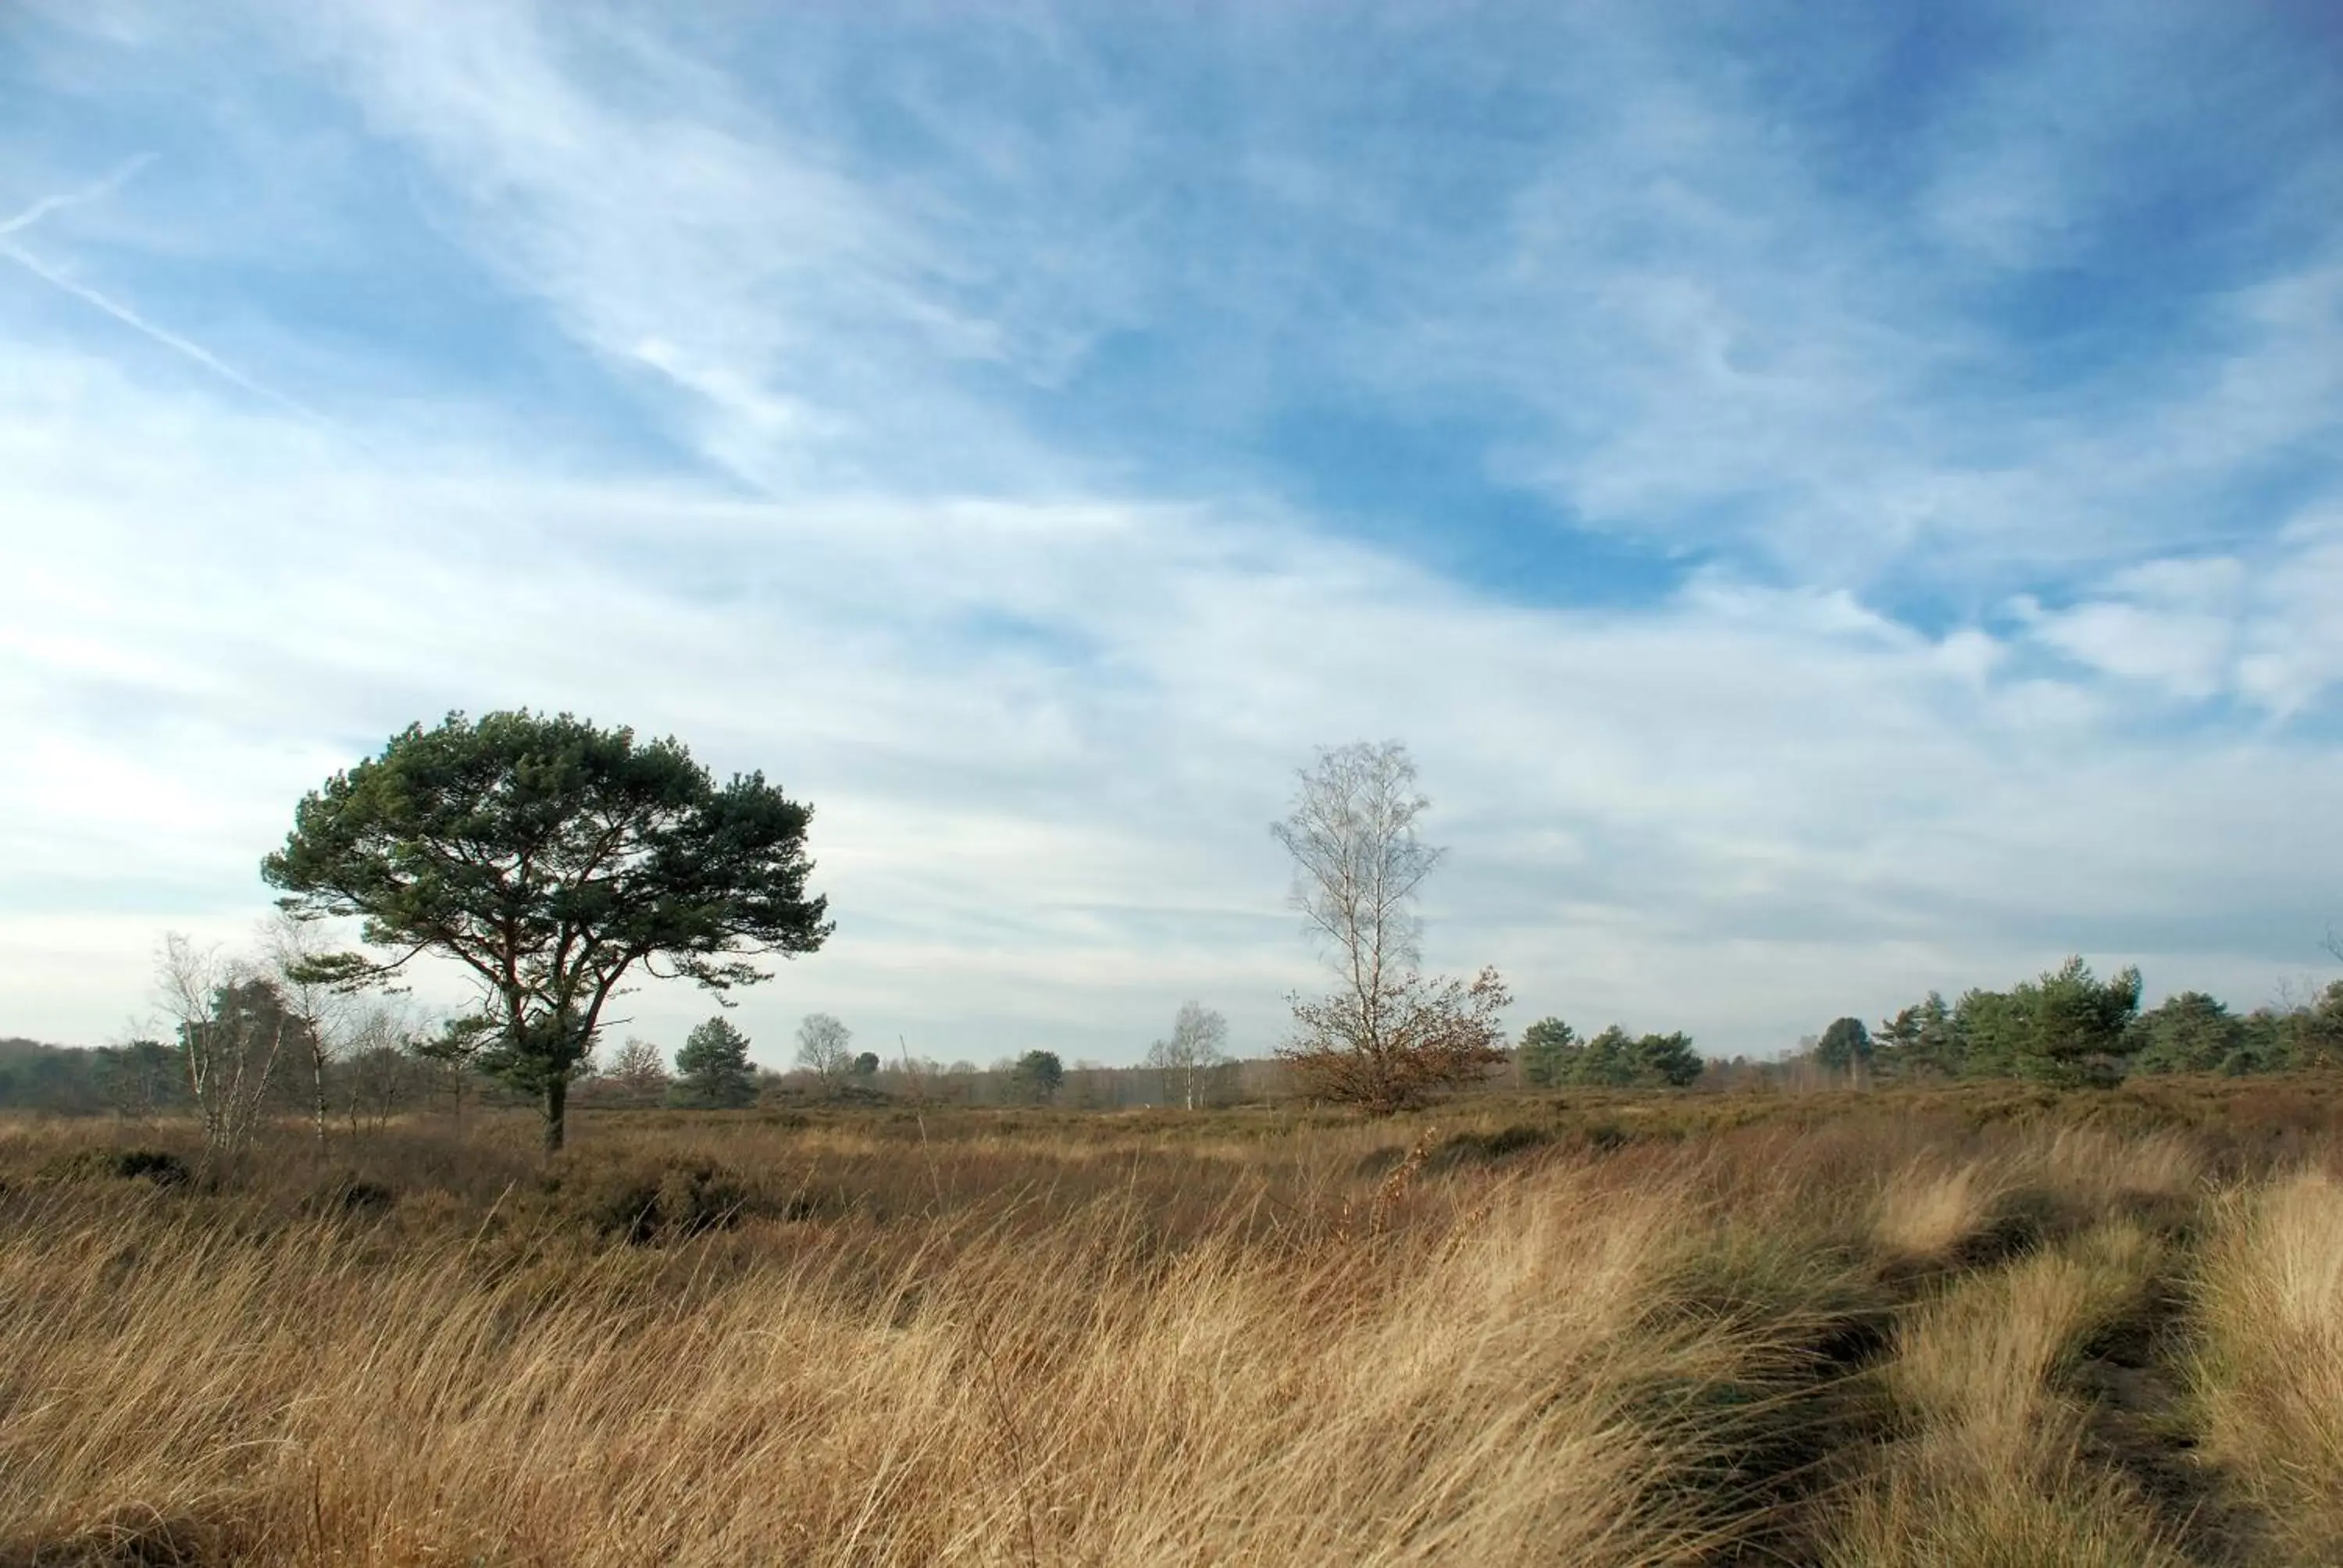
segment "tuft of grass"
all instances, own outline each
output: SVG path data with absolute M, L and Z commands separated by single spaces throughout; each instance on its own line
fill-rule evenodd
M 2107 1475 L 2068 1479 L 2056 1490 L 2026 1487 L 1959 1502 L 1963 1490 L 1901 1474 L 1881 1487 L 1855 1493 L 1847 1503 L 1841 1530 L 1820 1560 L 1824 1568 L 2192 1568 L 2192 1561 L 2156 1533 L 2135 1498 Z
M 1956 1246 L 1983 1232 L 1998 1196 L 1992 1176 L 1981 1161 L 1970 1161 L 1948 1168 L 1906 1168 L 1880 1183 L 1870 1234 L 1890 1255 L 1932 1261 L 1949 1258 Z
M 2197 1280 L 2197 1348 L 2190 1368 L 2194 1398 L 2203 1415 L 2207 1456 L 2227 1468 L 2236 1485 L 2266 1514 L 2268 1533 L 2288 1564 L 2329 1564 L 2343 1560 L 2343 1184 L 2323 1169 L 2301 1170 L 2268 1186 L 2235 1191 L 2222 1201 Z
M 2189 1560 L 2126 1477 L 2087 1457 L 2087 1408 L 2060 1390 L 2087 1350 L 2114 1324 L 2137 1312 L 2165 1260 L 2159 1242 L 2135 1221 L 2117 1217 L 2069 1241 L 1940 1285 L 1911 1312 L 1878 1372 L 1906 1434 L 1882 1451 L 1871 1473 L 1850 1489 L 1824 1560 L 1835 1568 L 1935 1568 L 1985 1563 L 2064 1568 L 2181 1566 Z

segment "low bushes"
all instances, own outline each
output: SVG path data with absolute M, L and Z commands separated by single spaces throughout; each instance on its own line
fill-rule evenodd
M 143 1181 L 159 1188 L 186 1185 L 194 1174 L 186 1161 L 170 1151 L 146 1148 L 81 1150 L 51 1161 L 42 1172 L 48 1180 L 62 1181 L 97 1180 Z

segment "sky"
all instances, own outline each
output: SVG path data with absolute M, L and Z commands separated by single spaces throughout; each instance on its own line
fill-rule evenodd
M 883 1055 L 1134 1060 L 1192 997 L 1229 1015 L 1233 1049 L 1265 1055 L 1322 974 L 1269 829 L 1319 746 L 1402 739 L 1430 798 L 1423 960 L 1441 972 L 1498 965 L 1518 998 L 1509 1019 L 1690 1031 L 1709 1054 L 1772 1054 L 1846 1012 L 1874 1020 L 1931 990 L 2008 985 L 2075 953 L 2252 1007 L 2326 980 L 2343 910 L 2343 12 L 2318 0 L 2031 4 L 648 5 L 16 0 L 0 10 L 0 1033 L 96 1045 L 139 1027 L 164 932 L 247 945 L 295 801 L 410 722 L 526 705 L 680 739 L 720 776 L 754 768 L 815 808 L 810 847 L 838 930 L 732 1015 L 776 1065 L 801 1014 L 830 1011 Z M 711 1004 L 686 985 L 629 995 L 615 1029 L 672 1047 Z

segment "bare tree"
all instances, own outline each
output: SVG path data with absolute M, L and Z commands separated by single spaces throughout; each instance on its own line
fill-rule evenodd
M 497 1023 L 493 1019 L 475 1013 L 447 1019 L 436 1032 L 414 1039 L 408 1047 L 415 1057 L 430 1065 L 449 1090 L 455 1126 L 460 1133 L 466 1089 L 478 1070 L 479 1059 L 496 1040 Z
M 1212 1071 L 1229 1060 L 1224 1050 L 1229 1031 L 1224 1016 L 1192 1000 L 1180 1007 L 1170 1036 L 1151 1044 L 1144 1061 L 1162 1076 L 1168 1100 L 1177 1095 L 1189 1111 L 1196 1110 Z
M 1271 829 L 1294 860 L 1293 904 L 1324 948 L 1341 984 L 1323 1000 L 1293 1002 L 1299 1037 L 1278 1050 L 1313 1092 L 1382 1112 L 1413 1105 L 1442 1085 L 1471 1081 L 1488 1064 L 1504 1060 L 1496 1016 L 1510 999 L 1494 970 L 1485 969 L 1474 981 L 1427 980 L 1418 972 L 1420 926 L 1413 905 L 1421 885 L 1443 855 L 1419 837 L 1416 820 L 1428 807 L 1404 745 L 1394 741 L 1321 749 L 1315 767 L 1303 769 L 1289 816 Z
M 834 1091 L 843 1081 L 854 1060 L 850 1049 L 851 1031 L 833 1015 L 817 1012 L 804 1016 L 798 1031 L 797 1065 L 815 1073 L 826 1090 Z
M 1416 789 L 1414 767 L 1403 745 L 1396 741 L 1322 749 L 1315 767 L 1298 771 L 1298 789 L 1288 817 L 1271 829 L 1295 862 L 1292 900 L 1311 930 L 1328 945 L 1330 959 L 1346 980 L 1345 991 L 1363 1010 L 1369 1033 L 1386 975 L 1410 971 L 1417 960 L 1420 926 L 1412 910 L 1415 893 L 1444 852 L 1422 841 L 1414 824 L 1430 801 Z
M 101 1084 L 109 1105 L 121 1119 L 144 1121 L 153 1116 L 172 1099 L 172 1081 L 182 1074 L 177 1055 L 160 1040 L 145 1036 L 140 1026 L 133 1025 L 119 1043 L 101 1050 Z
M 313 1130 L 317 1147 L 322 1152 L 327 1143 L 327 1081 L 333 1060 L 349 1048 L 359 1012 L 353 979 L 343 958 L 324 941 L 318 925 L 280 911 L 261 928 L 261 945 L 266 972 L 290 1012 L 302 1024 L 298 1044 L 311 1081 Z
M 354 1138 L 359 1131 L 362 1116 L 377 1132 L 387 1125 L 421 1074 L 423 1063 L 414 1050 L 421 1033 L 410 1010 L 393 999 L 384 999 L 358 1010 L 349 1025 L 344 1057 L 347 1126 Z
M 245 1149 L 259 1121 L 271 1078 L 286 1050 L 307 1051 L 304 1023 L 290 1010 L 274 980 L 248 965 L 224 959 L 216 947 L 201 947 L 182 933 L 166 934 L 157 970 L 158 998 L 177 1028 L 190 1095 L 196 1106 L 209 1159 L 230 1161 Z
M 657 1046 L 639 1037 L 628 1036 L 602 1074 L 603 1080 L 628 1096 L 656 1103 L 665 1095 L 671 1080 L 665 1058 Z
M 1443 1088 L 1478 1080 L 1487 1067 L 1506 1060 L 1501 1014 L 1512 1000 L 1495 970 L 1484 968 L 1470 984 L 1448 976 L 1431 980 L 1413 973 L 1388 979 L 1375 1012 L 1375 1034 L 1360 1030 L 1364 1010 L 1340 992 L 1321 1001 L 1297 1000 L 1293 1005 L 1301 1037 L 1277 1053 L 1292 1066 L 1306 1091 L 1319 1098 L 1352 1104 L 1379 1114 L 1416 1107 Z

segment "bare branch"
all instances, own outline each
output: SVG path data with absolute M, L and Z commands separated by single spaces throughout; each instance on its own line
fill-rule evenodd
M 1415 769 L 1403 746 L 1396 741 L 1322 749 L 1313 768 L 1302 769 L 1290 815 L 1271 829 L 1295 862 L 1292 901 L 1340 977 L 1341 988 L 1324 1001 L 1294 1003 L 1302 1038 L 1283 1053 L 1330 1096 L 1386 1111 L 1414 1102 L 1433 1085 L 1476 1073 L 1493 1048 L 1493 1020 L 1505 995 L 1493 970 L 1467 988 L 1453 980 L 1426 983 L 1419 978 L 1420 927 L 1413 908 L 1423 881 L 1442 860 L 1443 850 L 1422 842 L 1415 823 L 1430 804 L 1415 785 Z

